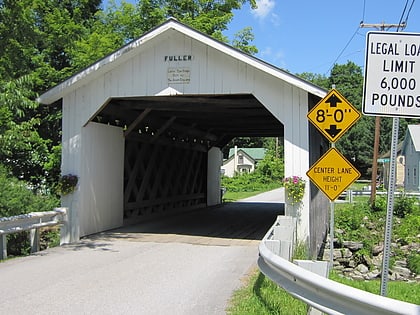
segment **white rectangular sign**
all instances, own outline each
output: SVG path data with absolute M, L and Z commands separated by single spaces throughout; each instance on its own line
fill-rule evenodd
M 403 117 L 420 117 L 420 33 L 368 32 L 367 37 L 365 68 L 365 75 L 363 101 L 363 111 L 364 115 L 380 116 Z

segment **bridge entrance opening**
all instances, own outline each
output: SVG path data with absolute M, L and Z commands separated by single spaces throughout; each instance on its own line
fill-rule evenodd
M 125 143 L 124 172 L 124 225 L 171 212 L 190 210 L 206 206 L 208 185 L 207 179 L 208 165 L 208 152 L 213 148 L 220 149 L 235 137 L 283 137 L 283 125 L 251 94 L 231 95 L 181 95 L 146 97 L 111 98 L 92 120 L 94 122 L 122 127 L 124 131 Z

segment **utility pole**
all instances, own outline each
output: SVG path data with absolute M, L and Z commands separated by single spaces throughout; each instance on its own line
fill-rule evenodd
M 372 171 L 371 182 L 371 188 L 370 205 L 373 206 L 376 198 L 376 183 L 377 179 L 378 163 L 377 163 L 379 151 L 380 130 L 380 126 L 381 120 L 380 116 L 376 116 L 375 123 L 374 145 L 373 152 Z M 360 25 L 361 28 L 374 28 L 381 31 L 387 31 L 392 28 L 401 29 L 401 30 L 405 28 L 406 24 L 405 22 L 400 24 L 385 24 L 384 22 L 377 24 L 368 24 L 361 22 Z

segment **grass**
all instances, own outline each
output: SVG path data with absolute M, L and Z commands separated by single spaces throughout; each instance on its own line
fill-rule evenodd
M 267 191 L 268 190 L 262 190 L 260 191 L 241 191 L 235 192 L 231 191 L 227 191 L 223 197 L 223 201 L 226 202 L 233 202 L 242 199 L 254 196 Z
M 393 299 L 415 304 L 420 304 L 420 284 L 412 282 L 411 283 L 396 281 L 389 281 L 388 284 L 387 296 Z M 330 279 L 337 282 L 359 289 L 372 293 L 376 294 L 380 294 L 380 287 L 381 283 L 380 280 L 373 280 L 369 281 L 355 280 L 348 279 L 341 276 L 334 272 L 331 272 Z
M 308 306 L 303 302 L 292 296 L 286 291 L 267 278 L 256 269 L 247 280 L 243 287 L 236 291 L 232 297 L 230 304 L 227 310 L 227 314 L 232 315 L 280 315 L 278 314 L 291 315 L 306 314 Z M 408 283 L 404 282 L 390 281 L 388 284 L 388 297 L 414 304 L 420 304 L 420 284 L 416 283 Z M 376 294 L 380 292 L 380 281 L 357 281 L 344 278 L 333 272 L 330 276 L 330 279 L 343 284 Z
M 243 287 L 234 293 L 227 310 L 227 314 L 234 315 L 249 315 L 282 314 L 306 314 L 308 305 L 292 296 L 286 291 L 267 278 L 260 272 L 257 269 L 247 280 Z M 387 296 L 394 299 L 420 305 L 420 283 L 411 283 L 396 281 L 389 281 L 388 284 Z M 340 276 L 336 273 L 331 273 L 330 279 L 337 282 L 375 294 L 379 294 L 380 290 L 380 280 L 366 281 L 359 281 L 347 279 Z M 255 192 L 237 193 L 227 192 L 226 198 L 233 198 L 241 199 L 261 192 Z M 295 258 L 304 259 L 306 254 L 305 249 L 297 246 L 298 251 L 294 253 Z M 360 202 L 365 202 L 370 198 L 365 196 L 356 198 Z M 346 205 L 336 205 L 340 208 Z
M 232 298 L 230 305 L 227 310 L 227 314 L 234 315 L 258 315 L 281 314 L 288 315 L 307 314 L 307 305 L 299 300 L 293 297 L 286 291 L 279 287 L 273 282 L 267 278 L 260 272 L 256 270 L 252 274 L 247 280 L 245 286 L 235 292 Z

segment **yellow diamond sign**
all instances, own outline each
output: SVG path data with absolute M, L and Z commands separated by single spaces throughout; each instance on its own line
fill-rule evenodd
M 338 151 L 334 148 L 331 148 L 313 165 L 307 173 L 307 175 L 318 188 L 326 194 L 328 198 L 332 201 L 338 198 L 341 193 L 357 179 L 361 176 L 360 172 Z
M 353 105 L 351 105 L 337 90 L 333 89 L 316 105 L 315 105 L 307 115 L 307 117 L 316 128 L 331 142 L 335 142 L 362 116 Z

